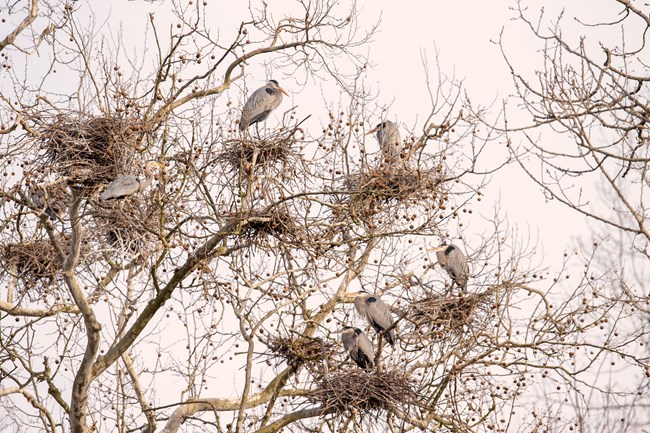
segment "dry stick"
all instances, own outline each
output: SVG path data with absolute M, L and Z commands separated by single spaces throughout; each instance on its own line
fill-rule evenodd
M 209 260 L 215 256 L 223 253 L 222 249 L 217 247 L 225 238 L 233 232 L 236 224 L 231 223 L 227 223 L 220 230 L 188 257 L 184 264 L 177 269 L 169 281 L 164 287 L 157 289 L 157 293 L 155 297 L 147 303 L 145 308 L 122 338 L 118 341 L 102 356 L 98 358 L 93 368 L 93 376 L 97 377 L 122 355 L 133 343 L 158 311 L 170 297 L 186 276 L 193 272 L 200 264 L 204 260 Z
M 28 27 L 37 18 L 39 9 L 39 0 L 32 0 L 29 9 L 28 15 L 17 25 L 15 29 L 6 36 L 0 43 L 0 52 L 6 47 L 13 44 L 18 35 Z

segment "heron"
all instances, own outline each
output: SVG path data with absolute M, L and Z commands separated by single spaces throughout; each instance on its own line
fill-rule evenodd
M 393 346 L 396 338 L 394 326 L 394 321 L 390 309 L 379 297 L 363 291 L 344 294 L 347 296 L 354 296 L 354 305 L 357 312 L 361 317 L 365 318 L 372 327 L 379 333 L 383 333 L 384 337 L 389 344 Z M 389 327 L 390 331 L 384 333 Z
M 445 271 L 449 274 L 452 279 L 452 288 L 454 282 L 460 287 L 463 292 L 466 292 L 466 288 L 469 275 L 469 268 L 467 259 L 463 252 L 455 245 L 447 242 L 443 242 L 437 247 L 432 248 L 427 251 L 435 252 L 438 262 Z
M 278 81 L 271 79 L 262 87 L 253 92 L 247 101 L 243 108 L 239 126 L 240 131 L 245 131 L 250 126 L 254 124 L 265 120 L 273 110 L 279 106 L 283 98 L 282 94 L 289 96 L 287 92 L 279 85 Z
M 145 189 L 152 183 L 154 176 L 153 169 L 157 167 L 162 169 L 163 165 L 155 161 L 148 161 L 145 166 L 145 179 L 143 180 L 138 179 L 135 175 L 125 175 L 113 180 L 99 196 L 99 200 L 120 199 Z
M 70 204 L 71 198 L 71 194 L 68 189 L 63 187 L 53 188 L 49 188 L 41 186 L 38 186 L 30 191 L 30 196 L 33 204 L 36 207 L 43 210 L 44 214 L 48 216 L 50 220 L 56 220 L 62 218 Z
M 400 154 L 402 150 L 402 143 L 400 134 L 396 123 L 391 121 L 385 121 L 380 123 L 373 129 L 365 134 L 367 135 L 375 133 L 378 141 L 383 158 L 386 162 L 398 161 L 400 158 Z
M 342 329 L 341 340 L 345 350 L 347 351 L 351 359 L 354 360 L 359 367 L 365 369 L 374 367 L 374 359 L 375 355 L 372 343 L 361 329 L 347 326 Z

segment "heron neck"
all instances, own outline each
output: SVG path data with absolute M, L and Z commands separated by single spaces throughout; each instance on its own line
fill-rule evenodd
M 139 191 L 141 191 L 147 188 L 152 182 L 154 177 L 152 172 L 146 172 L 145 175 L 145 180 L 144 180 L 139 183 Z

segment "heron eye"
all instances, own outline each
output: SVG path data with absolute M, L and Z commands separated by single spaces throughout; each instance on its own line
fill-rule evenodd
M 274 91 L 272 88 L 268 87 L 265 88 L 266 92 L 270 95 L 273 95 Z

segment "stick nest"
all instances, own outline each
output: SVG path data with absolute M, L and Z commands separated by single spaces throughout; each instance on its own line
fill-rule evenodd
M 286 207 L 280 206 L 275 206 L 270 208 L 255 210 L 255 209 L 246 214 L 234 214 L 229 217 L 234 218 L 239 221 L 238 227 L 241 228 L 240 237 L 250 242 L 261 243 L 273 237 L 279 241 L 292 243 L 301 238 L 303 229 L 298 223 Z
M 305 364 L 312 366 L 316 366 L 321 364 L 324 358 L 330 359 L 333 352 L 334 344 L 330 342 L 324 342 L 320 339 L 301 337 L 271 337 L 267 343 L 268 347 L 275 358 L 279 358 L 283 360 L 290 366 L 299 366 Z
M 394 164 L 382 165 L 364 172 L 356 173 L 348 176 L 344 181 L 344 187 L 349 193 L 349 206 L 356 212 L 360 212 L 367 217 L 372 214 L 384 203 L 392 201 L 398 203 L 410 200 L 435 200 L 445 194 L 441 191 L 442 177 L 438 170 L 434 169 L 425 170 L 411 167 L 405 164 Z
M 41 136 L 42 146 L 46 151 L 47 161 L 58 174 L 67 178 L 69 184 L 77 186 L 91 186 L 112 181 L 115 177 L 123 172 L 134 152 L 137 143 L 143 136 L 140 122 L 133 118 L 125 119 L 117 117 L 84 117 L 58 116 L 55 120 L 44 128 Z
M 35 299 L 33 289 L 49 287 L 60 273 L 62 263 L 50 239 L 42 239 L 29 242 L 6 244 L 2 250 L 2 255 L 0 259 L 6 272 L 19 280 L 30 297 Z M 69 252 L 71 240 L 67 237 L 59 237 L 58 242 L 65 253 Z M 86 243 L 82 241 L 80 249 L 80 262 L 87 256 L 89 249 Z
M 251 137 L 253 136 L 233 139 L 225 142 L 223 149 L 218 156 L 218 160 L 225 162 L 236 171 L 242 171 L 246 173 L 250 173 L 259 169 L 274 166 L 278 164 L 286 166 L 296 155 L 292 148 L 298 140 L 295 136 L 296 128 L 288 132 L 284 131 L 278 132 L 262 139 Z
M 431 295 L 425 298 L 411 303 L 412 312 L 409 319 L 422 331 L 437 339 L 445 338 L 451 333 L 461 335 L 467 326 L 471 327 L 482 319 L 485 313 L 489 312 L 494 301 L 493 291 L 488 291 L 481 293 L 472 293 L 459 296 Z
M 129 197 L 122 199 L 109 201 L 96 208 L 95 216 L 100 226 L 100 230 L 104 232 L 107 243 L 116 249 L 130 254 L 147 253 L 155 248 L 159 239 L 160 227 L 160 207 L 154 203 L 139 203 L 137 198 Z
M 324 410 L 334 409 L 339 413 L 355 409 L 362 412 L 373 412 L 386 411 L 390 412 L 417 402 L 417 395 L 413 389 L 414 381 L 402 370 L 380 370 L 374 369 L 370 371 L 355 368 L 339 371 L 325 376 L 316 389 L 312 391 L 308 397 L 310 401 L 321 404 Z

